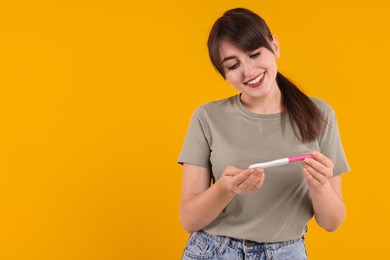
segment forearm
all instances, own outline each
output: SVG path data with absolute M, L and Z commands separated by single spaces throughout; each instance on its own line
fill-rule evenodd
M 235 193 L 227 191 L 220 183 L 221 182 L 217 182 L 202 193 L 194 196 L 190 198 L 185 201 L 181 202 L 180 209 L 180 220 L 183 227 L 189 233 L 200 230 L 208 225 L 219 216 L 219 215 L 228 204 L 234 197 Z
M 335 191 L 329 182 L 319 189 L 311 189 L 311 194 L 315 217 L 316 221 L 321 227 L 330 232 L 334 231 L 340 226 L 344 219 L 346 214 L 346 211 L 344 203 L 342 199 Z

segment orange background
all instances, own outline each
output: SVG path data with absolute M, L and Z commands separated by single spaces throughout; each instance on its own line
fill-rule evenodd
M 348 212 L 344 225 L 334 233 L 327 233 L 310 222 L 307 246 L 310 259 L 390 259 L 387 245 L 390 215 L 387 193 L 390 176 L 387 169 L 389 140 L 388 72 L 389 50 L 389 4 L 385 1 L 270 1 L 209 1 L 203 0 L 191 1 L 9 1 L 1 0 L 0 8 L 0 260 L 43 259 L 179 259 L 188 236 L 179 225 L 178 210 L 181 176 L 181 167 L 176 162 L 192 112 L 201 103 L 230 96 L 236 93 L 213 69 L 207 57 L 206 40 L 212 23 L 227 9 L 240 6 L 250 8 L 264 17 L 281 44 L 281 57 L 278 61 L 280 71 L 289 77 L 310 95 L 324 99 L 336 110 L 343 142 L 352 170 L 343 176 L 343 190 Z

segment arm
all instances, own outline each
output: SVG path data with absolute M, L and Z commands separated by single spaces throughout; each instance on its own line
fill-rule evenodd
M 340 226 L 344 219 L 346 214 L 346 211 L 344 203 L 342 199 L 341 184 L 341 175 L 333 176 L 333 162 L 319 152 L 313 152 L 313 159 L 305 159 L 302 164 L 304 165 L 303 172 L 304 176 L 305 176 L 310 189 L 314 211 L 316 221 L 321 227 L 330 232 L 335 231 Z
M 263 169 L 258 168 L 252 169 L 241 170 L 234 167 L 227 167 L 224 171 L 221 177 L 214 185 L 210 186 L 211 180 L 211 174 L 209 169 L 198 166 L 188 164 L 184 164 L 183 171 L 182 188 L 180 202 L 180 221 L 184 229 L 190 233 L 201 229 L 205 227 L 218 217 L 221 212 L 236 195 L 254 190 L 260 188 L 264 181 Z

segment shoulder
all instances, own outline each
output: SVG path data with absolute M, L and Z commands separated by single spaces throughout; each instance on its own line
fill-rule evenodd
M 322 113 L 326 115 L 331 114 L 335 113 L 334 112 L 333 108 L 326 102 L 324 100 L 314 97 L 310 97 L 311 101 L 319 108 Z
M 224 99 L 213 101 L 206 103 L 201 106 L 202 107 L 205 109 L 221 109 L 230 107 L 234 105 L 238 95 L 235 95 Z
M 219 114 L 228 112 L 236 107 L 236 102 L 238 95 L 235 95 L 224 99 L 213 101 L 208 102 L 198 107 L 196 110 L 197 115 L 200 116 L 205 114 L 210 115 L 221 115 Z
M 325 101 L 318 98 L 312 97 L 310 97 L 310 98 L 319 109 L 323 115 L 326 123 L 327 123 L 328 126 L 331 126 L 337 124 L 337 121 L 335 112 L 333 108 L 326 102 Z

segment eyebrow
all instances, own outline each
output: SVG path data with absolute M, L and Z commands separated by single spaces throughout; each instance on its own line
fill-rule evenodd
M 235 59 L 238 57 L 234 56 L 229 56 L 225 57 L 222 61 L 222 64 L 227 61 L 231 59 Z

